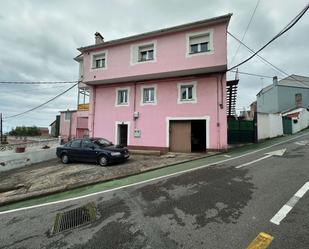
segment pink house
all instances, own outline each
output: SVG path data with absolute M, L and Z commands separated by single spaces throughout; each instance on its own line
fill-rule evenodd
M 80 88 L 90 93 L 89 104 L 86 111 L 76 111 L 76 116 L 87 118 L 87 131 L 90 137 L 104 137 L 116 144 L 121 144 L 133 149 L 144 149 L 159 150 L 164 153 L 168 151 L 183 152 L 214 150 L 225 150 L 227 145 L 226 92 L 227 46 L 227 27 L 232 14 L 141 34 L 107 42 L 98 32 L 95 36 L 95 44 L 77 49 L 82 53 L 76 59 L 80 64 L 80 71 L 83 86 Z M 80 137 L 77 131 L 76 137 Z M 78 120 L 76 130 L 78 130 Z

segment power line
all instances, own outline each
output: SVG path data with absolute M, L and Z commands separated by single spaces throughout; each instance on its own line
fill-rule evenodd
M 232 67 L 226 70 L 229 71 L 230 71 L 242 65 L 250 60 L 254 57 L 261 51 L 264 49 L 270 44 L 281 36 L 293 27 L 302 17 L 307 11 L 309 7 L 309 4 L 307 4 L 303 10 L 288 24 L 285 28 L 276 35 L 268 42 L 252 55 L 243 61 Z
M 257 2 L 252 14 L 249 21 L 244 33 L 241 39 L 241 41 L 243 41 L 249 28 L 249 25 L 250 27 L 252 21 L 257 9 L 260 2 L 260 0 L 257 0 Z M 237 55 L 240 48 L 241 44 L 239 44 L 233 57 L 232 58 L 231 62 L 229 63 L 233 64 L 233 62 Z
M 26 85 L 31 84 L 37 84 L 35 85 L 42 84 L 71 84 L 79 82 L 77 81 L 0 81 L 0 84 L 28 84 Z
M 252 76 L 266 78 L 273 78 L 273 76 L 270 76 L 258 74 L 246 72 L 240 71 L 232 70 L 229 72 L 239 72 L 237 73 L 242 74 Z
M 77 82 L 77 83 L 70 87 L 66 90 L 57 95 L 56 96 L 41 104 L 26 111 L 13 115 L 3 118 L 5 119 L 12 118 L 28 113 L 37 109 L 51 102 L 64 94 L 69 91 L 73 88 L 78 85 L 79 82 Z
M 261 59 L 264 63 L 270 66 L 274 69 L 287 76 L 293 79 L 295 80 L 293 81 L 297 81 L 301 83 L 306 86 L 308 86 L 308 84 L 294 77 L 285 71 L 276 66 L 261 56 L 262 55 L 256 54 L 257 57 Z M 242 45 L 246 47 L 249 51 L 253 53 L 253 54 L 256 53 L 255 51 L 248 46 L 243 42 L 241 41 L 235 36 L 228 31 L 226 32 Z
M 281 72 L 282 73 L 286 75 L 286 73 L 282 70 L 267 60 L 260 55 L 258 53 L 256 56 L 260 59 L 266 64 L 267 64 L 276 70 Z M 239 45 L 243 45 L 245 47 L 251 52 L 254 54 L 256 52 L 248 46 L 243 42 L 240 40 L 235 36 L 228 31 L 226 32 L 232 37 L 238 42 L 239 42 Z

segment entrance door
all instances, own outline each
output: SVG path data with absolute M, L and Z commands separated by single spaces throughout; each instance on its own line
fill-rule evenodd
M 175 152 L 191 152 L 191 122 L 189 121 L 170 121 L 170 151 Z
M 118 144 L 125 147 L 127 146 L 128 134 L 128 125 L 126 124 L 119 124 L 118 127 Z
M 205 152 L 206 150 L 206 120 L 192 120 L 191 123 L 191 148 L 192 152 Z

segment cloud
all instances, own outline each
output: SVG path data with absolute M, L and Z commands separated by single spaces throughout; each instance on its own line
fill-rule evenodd
M 93 34 L 98 30 L 108 40 L 114 39 L 193 21 L 212 17 L 228 13 L 234 13 L 228 29 L 240 39 L 257 1 L 237 0 L 197 0 L 193 1 L 167 0 L 125 0 L 106 1 L 96 0 L 85 1 L 79 0 L 55 1 L 22 0 L 20 1 L 6 1 L 1 4 L 0 15 L 0 81 L 36 81 L 57 80 L 61 81 L 77 79 L 78 65 L 73 59 L 78 53 L 76 48 L 94 43 Z M 307 31 L 309 21 L 308 13 L 290 31 L 267 48 L 260 54 L 279 67 L 290 73 L 307 75 L 309 52 L 308 41 L 309 35 Z M 265 1 L 261 0 L 244 42 L 256 51 L 278 32 L 307 4 L 307 0 L 287 1 L 282 4 L 281 0 Z M 0 111 L 7 115 L 12 115 L 28 109 L 37 105 L 58 94 L 70 86 L 48 86 L 0 85 Z M 59 110 L 76 109 L 77 90 L 75 89 L 45 107 L 15 119 L 7 120 L 7 126 L 24 125 L 31 125 L 48 126 L 55 118 Z M 249 105 L 261 87 L 271 83 L 271 79 L 240 75 L 240 81 L 237 108 Z M 266 75 L 272 75 L 284 76 L 255 58 L 239 68 L 239 70 Z M 228 37 L 228 55 L 230 61 L 238 45 L 236 41 Z M 240 62 L 251 54 L 242 46 L 233 63 Z M 233 78 L 234 74 L 229 72 L 228 77 Z

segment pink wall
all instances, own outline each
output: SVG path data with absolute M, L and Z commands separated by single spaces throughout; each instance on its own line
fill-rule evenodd
M 65 113 L 66 112 L 61 112 L 60 119 L 60 134 L 61 138 L 68 139 L 69 135 L 70 125 L 70 121 L 64 119 Z M 76 137 L 77 119 L 77 114 L 76 112 L 72 112 L 71 127 L 71 137 L 74 138 Z
M 91 70 L 91 53 L 84 53 L 84 82 L 89 82 L 95 80 L 103 80 L 124 77 L 161 73 L 198 68 L 203 68 L 226 65 L 227 61 L 226 34 L 227 24 L 222 23 L 197 29 L 190 30 L 157 37 L 145 40 L 136 41 L 135 43 L 130 43 L 111 46 L 102 50 L 107 50 L 107 69 Z M 187 48 L 187 40 L 186 35 L 189 33 L 209 30 L 213 29 L 213 34 L 214 54 L 202 54 L 186 58 Z M 156 62 L 143 63 L 132 65 L 130 64 L 131 58 L 131 45 L 151 41 L 155 40 L 157 48 L 156 58 Z M 93 51 L 94 52 L 98 52 L 101 50 Z
M 171 80 L 165 80 L 148 82 L 144 84 L 140 83 L 136 84 L 136 110 L 140 115 L 136 123 L 136 128 L 141 129 L 141 138 L 134 138 L 134 123 L 133 119 L 134 105 L 134 84 L 132 83 L 96 87 L 96 94 L 92 97 L 91 112 L 95 107 L 94 133 L 89 134 L 96 137 L 104 137 L 115 143 L 115 121 L 130 122 L 130 132 L 129 145 L 144 146 L 167 147 L 167 128 L 166 117 L 202 117 L 207 116 L 210 118 L 209 123 L 209 144 L 208 148 L 215 149 L 223 149 L 227 148 L 226 98 L 225 93 L 226 86 L 225 77 L 223 77 L 223 109 L 217 108 L 217 89 L 219 97 L 218 98 L 221 102 L 220 74 L 210 76 L 197 78 L 182 78 Z M 197 104 L 189 103 L 177 104 L 178 94 L 177 84 L 181 82 L 183 83 L 197 81 Z M 141 97 L 140 95 L 141 85 L 150 85 L 157 84 L 157 105 L 140 106 L 140 102 Z M 130 102 L 128 106 L 115 107 L 116 87 L 125 87 L 130 86 Z M 92 124 L 92 120 L 90 115 L 89 124 L 90 128 Z M 217 128 L 217 122 L 221 124 Z M 219 83 L 219 88 L 216 87 Z

